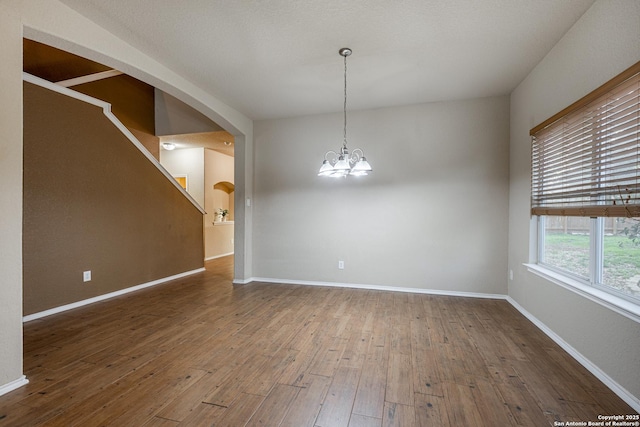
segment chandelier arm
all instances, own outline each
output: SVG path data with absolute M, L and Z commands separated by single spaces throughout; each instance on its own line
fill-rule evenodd
M 355 159 L 356 162 L 360 160 L 364 155 L 363 150 L 359 148 L 354 148 L 351 153 L 351 157 Z
M 349 162 L 352 167 L 359 159 L 359 156 L 356 154 L 352 152 L 349 156 Z
M 335 164 L 338 158 L 338 153 L 332 150 L 329 150 L 329 151 L 325 153 L 324 160 L 326 160 L 330 162 L 333 166 Z M 333 158 L 329 158 L 330 155 Z

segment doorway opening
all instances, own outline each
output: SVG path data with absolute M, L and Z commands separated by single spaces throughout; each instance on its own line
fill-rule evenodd
M 164 150 L 161 146 L 164 139 L 180 136 L 191 144 L 173 152 L 194 149 L 200 151 L 203 159 L 220 155 L 226 158 L 230 175 L 221 181 L 233 185 L 234 175 L 234 152 L 235 138 L 221 127 L 196 110 L 146 83 L 108 67 L 78 56 L 35 41 L 23 39 L 23 71 L 57 84 L 102 100 L 111 104 L 113 113 L 142 144 L 152 156 L 161 162 Z M 220 180 L 214 176 L 210 178 L 212 183 L 206 183 L 207 170 L 203 167 L 201 175 L 202 187 L 201 201 L 191 193 L 199 180 L 197 174 L 177 172 L 174 176 L 181 178 L 188 192 L 207 212 L 203 224 L 213 223 L 216 209 L 215 202 L 207 203 L 207 193 L 214 194 L 214 185 Z M 235 226 L 232 226 L 229 242 L 233 248 Z M 233 254 L 232 250 L 219 255 Z M 173 120 L 178 116 L 181 120 Z

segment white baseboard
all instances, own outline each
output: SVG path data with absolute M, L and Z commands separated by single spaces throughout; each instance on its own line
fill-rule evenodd
M 566 351 L 577 361 L 601 381 L 610 389 L 636 411 L 640 413 L 640 399 L 632 394 L 619 384 L 603 371 L 564 340 L 557 334 L 525 309 L 513 299 L 507 296 L 506 300 L 523 315 L 533 323 L 537 327 L 557 344 Z
M 0 396 L 1 396 L 10 392 L 29 383 L 29 382 L 25 375 L 22 375 L 21 377 L 15 380 L 3 385 L 0 385 Z
M 204 259 L 204 261 L 209 261 L 215 259 L 224 257 L 232 255 L 234 255 L 234 252 L 229 252 L 231 253 L 227 253 L 210 257 Z
M 494 299 L 506 299 L 506 295 L 500 294 L 490 294 L 469 292 L 414 288 L 397 287 L 378 285 L 329 282 L 310 281 L 300 280 L 279 279 L 259 277 L 254 277 L 243 281 L 233 280 L 237 284 L 246 284 L 252 282 L 279 283 L 284 284 L 293 284 L 309 286 L 339 287 L 344 288 L 351 288 L 410 293 L 415 293 L 436 295 L 464 297 Z
M 163 283 L 205 271 L 205 268 L 200 268 L 198 269 L 192 270 L 142 284 L 101 295 L 92 298 L 57 307 L 40 312 L 28 315 L 23 317 L 23 323 L 76 308 L 97 302 L 105 300 L 118 296 Z

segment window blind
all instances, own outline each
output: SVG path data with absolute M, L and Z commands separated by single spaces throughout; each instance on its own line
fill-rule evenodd
M 640 217 L 640 62 L 578 102 L 531 130 L 532 141 L 531 214 L 535 215 Z

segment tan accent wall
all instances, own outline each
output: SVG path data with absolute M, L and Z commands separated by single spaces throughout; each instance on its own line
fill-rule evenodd
M 23 71 L 52 82 L 57 82 L 101 72 L 111 70 L 112 68 L 71 53 L 33 40 L 23 39 Z
M 133 128 L 128 128 L 132 133 L 151 154 L 158 160 L 160 159 L 160 138 L 152 134 L 147 133 Z
M 24 315 L 30 314 L 203 267 L 203 216 L 154 165 L 104 117 L 101 109 L 25 82 L 24 87 L 24 190 L 23 241 Z M 82 279 L 82 271 L 92 270 L 92 281 L 84 283 Z
M 112 112 L 138 139 L 156 159 L 159 159 L 159 138 L 155 136 L 154 87 L 127 75 L 121 75 L 71 87 L 72 89 L 112 104 Z

